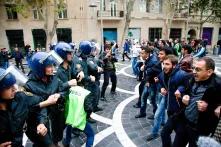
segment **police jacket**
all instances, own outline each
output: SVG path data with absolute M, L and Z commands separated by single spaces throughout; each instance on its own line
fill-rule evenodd
M 22 146 L 23 130 L 24 125 L 29 116 L 30 113 L 34 111 L 37 116 L 37 122 L 38 124 L 46 122 L 45 121 L 45 117 L 42 112 L 43 110 L 44 109 L 40 109 L 39 105 L 38 105 L 41 100 L 39 97 L 31 95 L 27 95 L 26 93 L 22 92 L 17 92 L 14 99 L 8 103 L 7 110 L 5 111 L 1 110 L 0 113 L 0 119 L 1 117 L 0 126 L 0 144 L 9 141 L 13 142 L 12 143 L 12 147 L 20 147 Z
M 95 76 L 96 81 L 99 81 L 101 76 L 100 72 L 99 74 L 98 71 L 98 67 L 102 67 L 102 61 L 97 58 L 93 56 L 91 56 L 87 58 L 87 62 L 89 75 Z

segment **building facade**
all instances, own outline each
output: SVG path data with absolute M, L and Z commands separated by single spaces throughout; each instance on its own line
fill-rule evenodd
M 56 17 L 58 17 L 58 24 L 54 35 L 51 42 L 65 41 L 68 42 L 74 42 L 78 43 L 82 40 L 95 39 L 99 42 L 101 41 L 101 28 L 103 28 L 103 34 L 104 40 L 114 40 L 120 43 L 123 33 L 125 23 L 126 9 L 126 5 L 125 0 L 106 0 L 94 1 L 92 6 L 92 0 L 66 0 L 65 9 L 56 13 Z M 198 38 L 200 27 L 196 17 L 185 17 L 183 13 L 175 13 L 172 18 L 170 27 L 168 27 L 168 18 L 167 11 L 165 7 L 165 2 L 162 0 L 155 0 L 148 2 L 145 0 L 136 0 L 131 15 L 131 20 L 129 28 L 126 34 L 127 38 L 142 40 L 143 39 L 154 41 L 155 38 L 159 39 L 176 38 Z M 35 8 L 31 9 L 27 17 L 23 17 L 22 15 L 12 11 L 8 11 L 7 7 L 11 6 L 1 3 L 0 6 L 1 10 L 0 15 L 0 47 L 4 47 L 12 49 L 16 46 L 21 47 L 28 43 L 33 48 L 46 48 L 46 33 L 44 29 L 45 21 L 41 20 L 38 12 Z M 207 23 L 203 24 L 202 38 L 208 40 L 211 46 L 215 45 L 218 39 L 221 39 L 221 27 L 220 22 L 215 24 Z M 48 22 L 53 23 L 54 21 L 54 13 L 49 13 Z M 50 6 L 49 12 L 54 12 L 54 6 Z

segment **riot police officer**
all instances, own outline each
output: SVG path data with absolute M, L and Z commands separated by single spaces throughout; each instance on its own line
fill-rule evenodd
M 46 101 L 39 103 L 41 99 L 37 96 L 32 95 L 28 93 L 21 91 L 18 92 L 15 86 L 16 80 L 15 76 L 11 73 L 1 68 L 0 69 L 0 123 L 0 147 L 10 146 L 15 147 L 21 147 L 22 145 L 23 131 L 23 127 L 25 123 L 25 122 L 28 118 L 30 111 L 35 111 L 38 117 L 37 125 L 35 129 L 39 135 L 40 136 L 45 136 L 47 132 L 47 128 L 45 126 L 45 119 L 46 119 L 43 114 L 43 108 L 41 111 L 40 107 L 44 107 L 56 103 L 58 96 L 57 98 L 51 97 L 49 97 Z M 16 77 L 19 78 L 19 74 L 16 74 Z
M 54 64 L 57 63 L 53 55 L 45 52 L 39 52 L 32 56 L 32 58 L 30 64 L 31 73 L 29 74 L 29 78 L 25 86 L 26 90 L 32 93 L 43 97 L 42 101 L 43 100 L 49 96 L 53 94 L 59 93 L 61 96 L 57 105 L 48 108 L 46 113 L 45 114 L 49 119 L 49 123 L 47 127 L 49 127 L 50 125 L 51 130 L 51 134 L 48 134 L 48 136 L 44 138 L 39 138 L 36 133 L 33 133 L 33 128 L 35 128 L 35 123 L 32 123 L 36 121 L 36 117 L 34 113 L 30 118 L 27 123 L 27 135 L 32 142 L 34 142 L 34 145 L 39 146 L 48 146 L 52 144 L 58 145 L 58 142 L 62 140 L 63 136 L 64 122 L 64 100 L 71 85 L 62 82 L 58 80 L 59 79 L 54 76 Z
M 96 122 L 94 120 L 90 118 L 90 115 L 94 109 L 95 103 L 96 103 L 97 95 L 96 90 L 93 88 L 96 87 L 95 80 L 95 76 L 90 75 L 89 71 L 88 62 L 88 58 L 91 54 L 93 48 L 91 42 L 89 41 L 81 41 L 79 45 L 78 56 L 74 56 L 73 61 L 73 66 L 76 72 L 77 71 L 82 70 L 84 75 L 82 79 L 82 77 L 80 73 L 79 76 L 76 77 L 80 80 L 77 81 L 81 81 L 81 83 L 84 87 L 86 89 L 90 91 L 91 92 L 88 97 L 90 97 L 86 100 L 91 101 L 86 103 L 91 106 L 85 107 L 91 109 L 85 110 L 87 112 L 88 116 L 88 121 L 92 123 Z M 89 70 L 96 70 L 96 68 L 92 69 Z

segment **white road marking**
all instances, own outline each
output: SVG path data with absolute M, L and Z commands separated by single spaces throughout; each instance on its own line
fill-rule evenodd
M 121 121 L 123 111 L 127 104 L 129 104 L 129 103 L 139 97 L 137 96 L 139 95 L 136 95 L 132 96 L 126 99 L 120 103 L 117 107 L 114 112 L 113 119 L 113 127 L 117 137 L 122 145 L 125 147 L 136 147 L 136 146 L 128 136 L 123 127 L 122 120 Z
M 90 116 L 95 120 L 96 120 L 105 124 L 112 125 L 112 123 L 113 123 L 111 119 L 104 117 L 95 113 L 92 113 Z

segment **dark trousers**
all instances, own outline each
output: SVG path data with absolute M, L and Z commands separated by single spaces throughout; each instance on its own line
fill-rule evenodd
M 95 103 L 95 107 L 97 107 L 99 105 L 99 101 L 101 96 L 100 83 L 99 81 L 95 81 L 96 97 Z
M 23 65 L 22 60 L 16 60 L 16 66 L 19 70 L 19 66 L 21 66 L 22 72 L 25 73 Z
M 54 145 L 55 144 L 62 140 L 63 136 L 63 132 L 65 128 L 65 120 L 64 111 L 60 110 L 59 111 L 57 106 L 55 106 L 49 115 L 51 127 L 51 134 Z
M 162 147 L 172 147 L 171 136 L 171 135 L 173 131 L 173 129 L 176 133 L 180 133 L 182 134 L 183 132 L 182 127 L 184 124 L 181 119 L 176 116 L 168 114 L 168 119 L 161 132 Z M 185 139 L 184 137 L 182 141 L 185 141 Z M 182 147 L 181 145 L 180 147 Z
M 92 103 L 91 104 L 92 112 L 95 108 L 96 106 L 97 108 L 98 102 L 98 98 L 100 94 L 98 93 L 100 93 L 100 89 L 97 83 L 95 82 L 90 82 L 84 87 L 91 92 L 88 96 L 88 97 Z
M 186 147 L 186 146 L 189 142 L 189 147 L 197 147 L 197 141 L 199 136 L 198 132 L 196 128 L 196 126 L 194 126 L 188 122 L 181 123 L 182 125 L 177 126 L 179 127 L 178 130 L 180 130 L 176 132 L 176 135 L 174 140 L 173 147 Z
M 49 124 L 45 124 L 48 130 L 47 134 L 44 136 L 38 135 L 36 131 L 37 125 L 31 124 L 33 125 L 28 125 L 27 130 L 26 132 L 25 132 L 27 136 L 33 143 L 33 147 L 48 147 L 52 145 L 53 145 L 53 143 L 52 139 L 50 135 L 50 129 Z
M 124 52 L 122 56 L 124 62 L 125 60 L 125 56 L 130 60 L 132 59 L 128 56 L 127 52 Z
M 145 81 L 141 81 L 141 82 L 139 86 L 139 96 L 137 104 L 140 108 L 141 105 L 141 97 L 144 89 L 145 83 Z
M 110 78 L 112 83 L 111 92 L 115 92 L 117 83 L 117 78 L 116 73 L 113 69 L 112 71 L 104 71 L 104 82 L 102 86 L 101 97 L 104 97 L 105 95 L 105 93 L 106 89 L 109 84 L 109 80 Z

